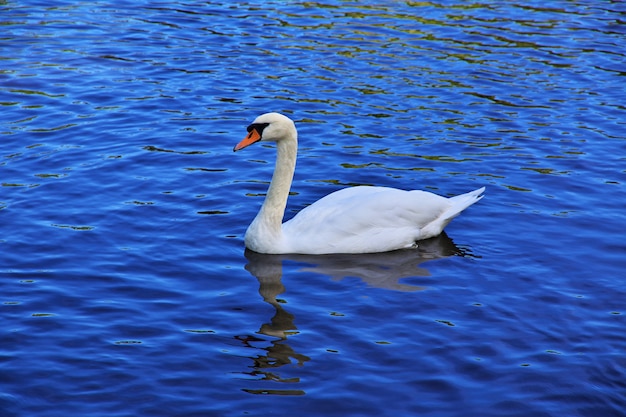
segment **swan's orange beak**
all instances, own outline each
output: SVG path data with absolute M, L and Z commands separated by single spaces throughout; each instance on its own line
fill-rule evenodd
M 234 147 L 233 151 L 237 151 L 246 147 L 260 140 L 261 140 L 261 136 L 256 129 L 252 129 L 246 137 L 242 140 Z

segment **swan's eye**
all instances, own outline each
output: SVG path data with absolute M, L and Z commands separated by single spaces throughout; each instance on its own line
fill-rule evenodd
M 247 132 L 251 132 L 253 129 L 256 130 L 262 137 L 262 133 L 265 128 L 270 124 L 268 123 L 256 123 L 249 125 L 247 128 Z

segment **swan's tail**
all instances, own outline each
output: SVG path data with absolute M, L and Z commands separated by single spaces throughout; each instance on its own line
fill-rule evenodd
M 451 203 L 451 207 L 441 216 L 445 222 L 444 227 L 454 218 L 460 214 L 464 210 L 484 197 L 485 186 L 481 188 L 461 195 L 460 195 L 449 198 L 449 202 Z
M 420 238 L 423 239 L 438 236 L 448 224 L 464 210 L 482 198 L 486 187 L 482 187 L 482 188 L 460 195 L 449 198 L 450 207 L 435 220 L 422 229 Z

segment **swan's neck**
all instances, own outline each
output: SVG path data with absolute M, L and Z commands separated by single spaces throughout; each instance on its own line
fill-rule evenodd
M 250 227 L 246 236 L 246 240 L 255 240 L 262 239 L 265 244 L 276 245 L 280 244 L 282 237 L 282 222 L 294 174 L 297 155 L 297 137 L 295 132 L 288 137 L 276 142 L 277 152 L 276 164 L 270 185 L 264 202 L 259 212 Z
M 264 202 L 259 214 L 267 222 L 280 229 L 284 215 L 288 197 L 292 182 L 294 173 L 297 154 L 297 142 L 294 140 L 282 140 L 277 142 L 277 156 L 275 168 L 269 188 Z

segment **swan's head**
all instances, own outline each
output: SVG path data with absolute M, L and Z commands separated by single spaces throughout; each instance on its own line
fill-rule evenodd
M 244 139 L 235 146 L 233 150 L 237 151 L 259 141 L 278 141 L 286 139 L 296 140 L 296 130 L 294 122 L 289 118 L 281 114 L 273 112 L 264 114 L 257 117 L 247 128 L 248 133 Z

